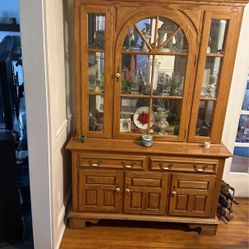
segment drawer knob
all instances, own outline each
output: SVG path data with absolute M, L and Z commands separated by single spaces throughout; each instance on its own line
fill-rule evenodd
M 197 172 L 205 172 L 206 168 L 207 170 L 208 164 L 204 163 L 202 168 L 198 168 L 197 165 L 198 164 L 193 164 L 194 170 Z
M 117 187 L 115 191 L 118 193 L 122 190 L 121 189 Z
M 118 71 L 115 75 L 116 78 L 120 78 L 121 75 Z
M 126 188 L 125 191 L 127 193 L 131 192 L 130 191 L 130 189 Z
M 171 194 L 173 198 L 174 197 L 175 197 L 177 193 L 174 189 Z
M 97 162 L 89 161 L 89 165 L 93 167 L 99 167 L 101 163 L 101 161 L 95 161 Z
M 165 164 L 162 162 L 160 162 L 159 165 L 162 170 L 169 170 L 173 167 L 173 163 Z

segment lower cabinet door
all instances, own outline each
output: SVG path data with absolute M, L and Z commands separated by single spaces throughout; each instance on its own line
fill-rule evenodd
M 121 212 L 122 208 L 122 200 L 123 178 L 123 173 L 119 171 L 105 170 L 79 170 L 79 209 L 83 211 L 96 212 Z
M 125 176 L 124 203 L 124 213 L 141 214 L 146 214 L 161 215 L 165 214 L 165 210 L 167 197 L 168 174 L 157 173 L 151 172 L 147 173 L 141 172 L 127 172 Z
M 172 180 L 169 209 L 169 215 L 185 216 L 208 217 L 210 213 L 212 205 L 211 201 L 214 191 L 215 181 L 216 177 L 211 175 L 191 174 L 173 174 Z

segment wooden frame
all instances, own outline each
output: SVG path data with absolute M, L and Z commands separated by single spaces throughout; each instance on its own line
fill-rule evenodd
M 127 14 L 131 16 L 131 17 L 122 28 L 121 30 L 117 31 L 117 40 L 115 48 L 116 54 L 115 66 L 117 73 L 121 68 L 121 58 L 122 45 L 126 35 L 136 22 L 144 18 L 152 16 L 160 16 L 168 18 L 172 20 L 179 25 L 179 26 L 185 34 L 188 42 L 188 50 L 187 65 L 185 74 L 184 93 L 182 99 L 182 107 L 180 127 L 179 136 L 154 136 L 156 140 L 177 141 L 184 141 L 186 138 L 189 115 L 190 111 L 192 94 L 194 69 L 195 69 L 196 48 L 198 43 L 197 38 L 197 34 L 195 29 L 185 16 L 180 12 L 176 10 L 169 10 L 171 11 L 163 10 L 162 12 L 161 8 L 148 8 L 144 7 L 140 9 L 139 8 L 139 12 Z M 120 134 L 119 130 L 120 100 L 121 102 L 120 85 L 120 78 L 115 78 L 114 97 L 114 132 L 113 134 L 114 138 L 123 139 L 135 139 L 142 135 L 128 134 Z M 154 55 L 160 54 L 171 55 L 175 53 L 162 53 L 157 51 L 148 54 L 152 55 L 154 59 Z M 150 97 L 150 107 L 152 102 L 152 91 Z M 152 72 L 152 79 L 153 77 L 153 70 Z M 187 108 L 183 111 L 183 108 Z M 168 41 L 171 37 L 167 39 Z
M 196 79 L 195 96 L 192 110 L 189 135 L 188 140 L 190 142 L 200 142 L 209 141 L 213 143 L 220 143 L 221 141 L 222 133 L 226 110 L 224 108 L 227 104 L 228 99 L 233 68 L 234 63 L 235 55 L 238 39 L 239 29 L 239 25 L 241 21 L 242 11 L 240 8 L 236 13 L 212 12 L 206 12 L 205 15 L 204 27 L 202 41 L 198 63 L 198 71 Z M 215 103 L 214 111 L 212 121 L 212 125 L 209 137 L 196 135 L 196 126 L 198 115 L 199 109 L 199 105 L 201 98 L 196 97 L 200 96 L 205 65 L 207 54 L 207 49 L 210 30 L 211 20 L 214 19 L 229 20 L 228 26 L 224 48 L 224 55 L 214 54 L 209 54 L 208 56 L 213 56 L 220 57 L 223 59 L 220 71 L 219 87 L 217 95 L 214 99 Z M 219 89 L 223 89 L 220 92 Z

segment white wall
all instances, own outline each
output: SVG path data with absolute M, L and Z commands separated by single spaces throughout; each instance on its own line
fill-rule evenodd
M 23 58 L 25 85 L 29 150 L 30 179 L 31 183 L 32 214 L 33 218 L 34 241 L 36 249 L 53 249 L 58 248 L 65 228 L 64 222 L 65 208 L 70 191 L 70 171 L 68 159 L 68 155 L 65 150 L 65 146 L 71 127 L 71 109 L 66 106 L 70 105 L 67 101 L 71 89 L 68 85 L 71 78 L 69 75 L 70 71 L 65 69 L 65 60 L 63 2 L 60 0 L 38 0 L 34 1 L 24 0 L 20 0 L 21 29 L 21 33 L 23 48 Z M 65 72 L 69 72 L 66 77 Z

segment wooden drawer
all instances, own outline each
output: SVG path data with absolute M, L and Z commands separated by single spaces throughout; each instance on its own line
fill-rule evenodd
M 147 168 L 146 157 L 140 156 L 133 156 L 119 155 L 99 154 L 98 155 L 94 154 L 78 154 L 78 165 L 81 167 L 96 168 L 100 168 L 121 169 L 127 169 L 142 170 L 146 170 Z
M 218 160 L 208 160 L 210 159 L 204 160 L 206 159 L 182 158 L 182 159 L 171 157 L 170 158 L 166 157 L 167 158 L 161 157 L 163 158 L 157 157 L 151 157 L 150 160 L 150 169 L 153 170 L 174 171 L 193 172 L 204 173 L 208 173 L 215 174 L 217 171 L 218 164 Z

